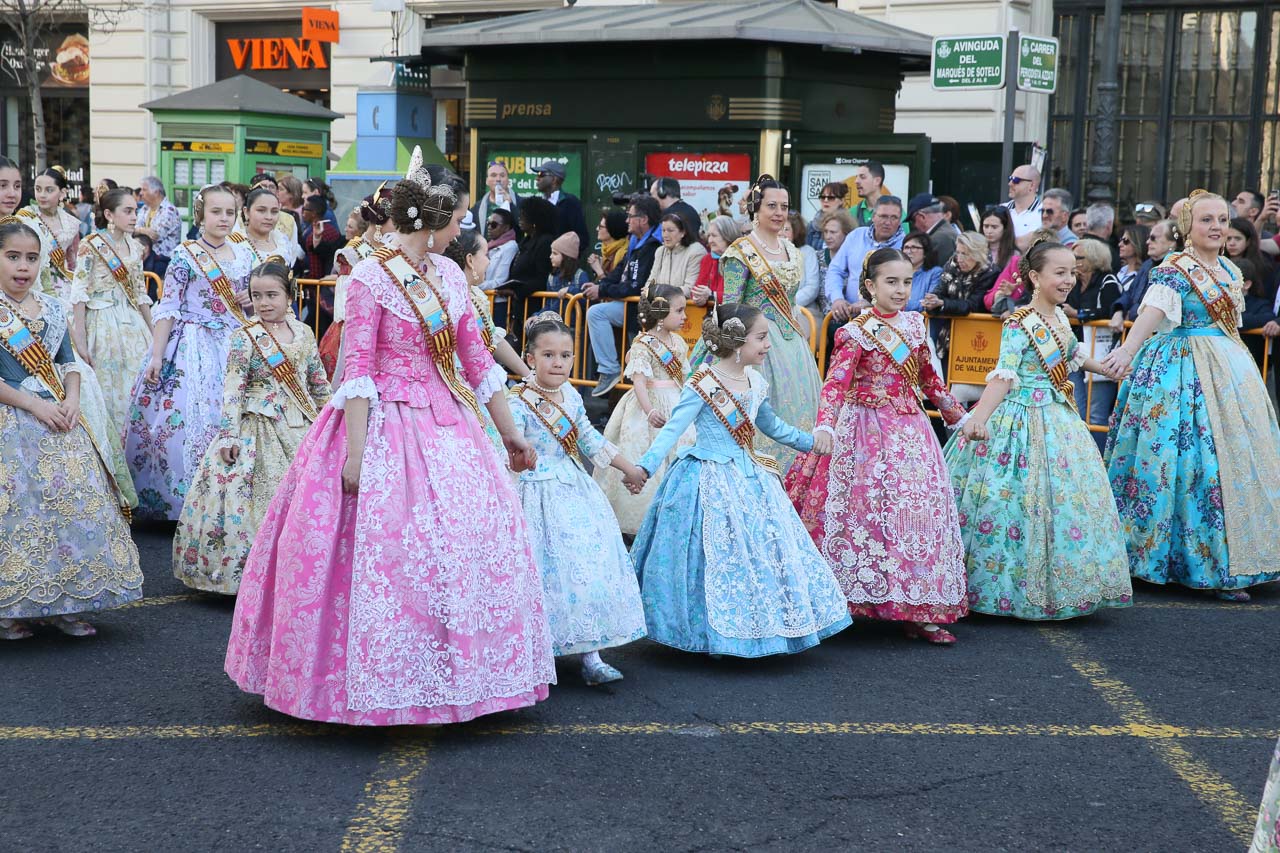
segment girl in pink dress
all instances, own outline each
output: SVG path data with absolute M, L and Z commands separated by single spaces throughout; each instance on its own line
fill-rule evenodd
M 903 622 L 907 635 L 938 644 L 952 644 L 956 638 L 941 626 L 967 615 L 965 563 L 957 510 L 942 452 L 918 396 L 922 391 L 950 426 L 960 423 L 965 412 L 932 368 L 923 315 L 902 310 L 911 295 L 912 265 L 897 249 L 883 249 L 870 253 L 864 261 L 862 292 L 873 306 L 837 331 L 835 352 L 822 392 L 817 429 L 833 435 L 834 449 L 831 457 L 803 456 L 792 466 L 787 479 L 788 493 L 822 554 L 829 562 L 849 602 L 850 615 Z
M 536 455 L 515 428 L 504 394 L 505 372 L 494 363 L 478 331 L 464 277 L 455 263 L 428 251 L 441 249 L 458 234 L 462 210 L 448 186 L 432 186 L 416 150 L 409 176 L 394 189 L 391 214 L 398 230 L 389 244 L 354 267 L 348 292 L 343 382 L 307 435 L 268 510 L 244 569 L 224 669 L 244 691 L 262 694 L 267 706 L 298 718 L 359 725 L 440 724 L 531 705 L 545 698 L 555 668 L 540 579 L 530 548 L 523 515 L 505 464 L 481 427 L 477 406 L 486 405 L 517 470 L 536 464 Z

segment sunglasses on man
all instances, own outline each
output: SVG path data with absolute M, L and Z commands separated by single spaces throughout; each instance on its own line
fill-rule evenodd
M 1025 182 L 1031 182 L 1031 179 L 1022 178 L 1011 174 L 1008 178 L 1008 183 L 1016 185 Z

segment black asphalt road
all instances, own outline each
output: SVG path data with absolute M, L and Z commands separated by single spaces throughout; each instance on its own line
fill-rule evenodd
M 1231 851 L 1245 848 L 1280 721 L 1275 669 L 1280 657 L 1280 590 L 1263 592 L 1249 605 L 1230 605 L 1182 591 L 1140 586 L 1137 607 L 1047 627 L 988 618 L 971 618 L 957 626 L 958 646 L 940 649 L 904 639 L 893 626 L 863 622 L 801 656 L 759 661 L 712 661 L 643 642 L 605 656 L 625 672 L 626 680 L 603 690 L 586 688 L 569 667 L 543 705 L 448 729 L 353 730 L 293 722 L 237 690 L 221 671 L 232 602 L 186 593 L 169 575 L 169 531 L 138 531 L 150 597 L 164 600 L 100 616 L 98 637 L 82 641 L 51 634 L 0 646 L 0 851 L 661 850 Z

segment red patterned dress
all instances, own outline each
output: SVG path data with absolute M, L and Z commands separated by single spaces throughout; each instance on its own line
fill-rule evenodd
M 851 615 L 885 620 L 941 624 L 952 623 L 967 614 L 965 563 L 957 510 L 946 465 L 929 420 L 901 368 L 859 323 L 871 319 L 865 315 L 837 330 L 835 351 L 822 392 L 816 431 L 828 431 L 834 439 L 831 457 L 801 456 L 792 467 L 786 481 L 788 494 L 818 547 L 831 566 L 847 598 Z M 890 324 L 906 343 L 917 368 L 919 389 L 936 406 L 949 426 L 957 424 L 966 413 L 931 366 L 924 317 L 915 311 L 884 315 L 872 314 Z

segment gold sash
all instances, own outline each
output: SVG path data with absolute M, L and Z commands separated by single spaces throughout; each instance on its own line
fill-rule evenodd
M 576 463 L 581 464 L 578 443 L 579 434 L 576 424 L 564 409 L 547 395 L 522 382 L 513 388 L 511 393 L 524 402 L 544 426 L 548 429 L 570 458 Z
M 1018 309 L 1010 316 L 1009 321 L 1022 327 L 1029 337 L 1042 367 L 1046 370 L 1054 387 L 1064 395 L 1072 408 L 1076 409 L 1073 383 L 1068 379 L 1069 369 L 1067 354 L 1069 344 L 1065 347 L 1051 326 L 1035 309 L 1028 305 Z
M 458 374 L 454 357 L 456 350 L 456 334 L 448 310 L 435 286 L 414 268 L 400 249 L 392 247 L 383 247 L 375 252 L 374 256 L 408 301 L 418 318 L 428 343 L 432 358 L 444 380 L 458 400 L 480 417 L 479 405 L 474 392 Z
M 308 420 L 314 422 L 318 415 L 311 397 L 303 387 L 295 366 L 286 356 L 280 344 L 262 321 L 255 320 L 243 326 L 243 330 L 266 364 L 274 380 L 291 396 Z
M 120 257 L 115 249 L 106 239 L 100 231 L 92 232 L 85 238 L 85 242 L 105 265 L 124 293 L 132 306 L 137 311 L 141 311 L 128 268 Z
M 915 353 L 900 331 L 887 321 L 868 310 L 851 322 L 863 331 L 881 353 L 890 359 L 908 384 L 918 393 L 919 389 L 919 364 Z
M 46 234 L 50 242 L 49 260 L 55 272 L 69 282 L 73 277 L 66 265 L 66 254 L 52 229 L 43 221 L 38 212 L 30 208 L 22 208 L 16 212 L 16 216 L 32 221 L 38 226 L 36 229 L 38 233 Z
M 496 350 L 496 344 L 494 340 L 496 329 L 489 311 L 488 301 L 481 289 L 474 286 L 469 286 L 469 293 L 476 315 L 477 324 L 484 343 L 491 354 Z
M 216 259 L 194 240 L 188 240 L 181 244 L 188 252 L 196 263 L 197 267 L 205 276 L 230 313 L 243 325 L 249 322 L 246 315 L 236 299 L 234 287 L 220 267 Z
M 734 244 L 742 255 L 752 275 L 760 285 L 767 298 L 793 331 L 800 333 L 794 322 L 793 309 L 785 289 L 773 271 L 769 263 L 757 249 L 750 236 L 739 238 Z
M 780 478 L 782 474 L 781 468 L 776 459 L 756 451 L 754 447 L 755 427 L 746 409 L 741 406 L 731 392 L 721 386 L 709 366 L 703 366 L 690 377 L 690 386 L 702 398 L 740 446 L 748 453 L 755 462 Z
M 58 402 L 65 401 L 66 391 L 51 356 L 40 337 L 31 332 L 20 312 L 10 304 L 0 303 L 0 346 L 10 353 L 29 374 L 37 379 Z M 131 510 L 111 470 L 107 456 L 99 445 L 82 413 L 78 422 L 86 433 L 102 467 L 105 477 L 113 492 L 126 523 L 131 522 Z
M 651 333 L 644 333 L 636 337 L 635 342 L 645 347 L 659 362 L 667 373 L 671 380 L 681 382 L 684 376 L 685 366 L 679 358 L 668 346 Z
M 233 242 L 245 245 L 251 252 L 254 258 L 254 267 L 261 265 L 265 260 L 259 253 L 246 234 L 234 231 L 228 235 L 228 239 Z
M 1237 324 L 1237 306 L 1227 287 L 1221 285 L 1213 274 L 1188 252 L 1181 252 L 1173 255 L 1165 261 L 1185 276 L 1215 322 L 1225 331 L 1227 335 L 1243 345 Z

